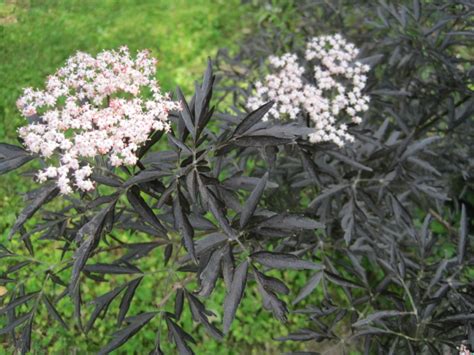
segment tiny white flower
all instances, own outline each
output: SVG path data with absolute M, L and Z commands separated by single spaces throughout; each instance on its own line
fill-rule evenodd
M 104 51 L 93 57 L 88 54 L 80 52 L 68 59 L 65 66 L 59 68 L 55 74 L 47 78 L 44 90 L 24 89 L 23 94 L 17 101 L 17 105 L 22 114 L 27 118 L 42 111 L 42 121 L 20 128 L 18 132 L 28 150 L 39 154 L 52 164 L 38 175 L 38 181 L 43 182 L 50 178 L 56 178 L 61 193 L 67 194 L 73 191 L 72 186 L 76 186 L 79 190 L 88 191 L 94 188 L 94 184 L 88 178 L 92 173 L 91 167 L 83 162 L 98 155 L 107 155 L 113 167 L 124 164 L 135 164 L 137 160 L 136 153 L 138 147 L 146 141 L 153 130 L 169 130 L 168 111 L 181 109 L 179 104 L 170 100 L 169 96 L 162 94 L 155 77 L 156 71 L 156 59 L 150 57 L 148 51 L 138 52 L 136 57 L 132 58 L 127 47 L 122 47 L 117 51 Z M 153 92 L 153 99 L 144 101 L 141 96 L 144 91 Z M 118 98 L 123 92 L 132 96 L 128 99 Z M 54 158 L 55 153 L 61 157 L 57 167 Z M 64 106 L 57 103 L 65 102 Z
M 315 84 L 308 84 L 304 77 L 304 69 L 298 62 L 298 57 L 293 53 L 287 53 L 280 57 L 274 56 L 269 57 L 269 63 L 276 70 L 257 83 L 255 95 L 249 98 L 247 104 L 248 108 L 253 110 L 270 100 L 276 101 L 274 105 L 262 120 L 287 118 L 294 119 L 302 112 L 308 115 L 315 128 L 315 133 L 308 135 L 309 142 L 331 141 L 340 146 L 347 142 L 353 141 L 353 136 L 347 133 L 347 126 L 342 123 L 338 127 L 336 123 L 342 120 L 342 116 L 345 112 L 354 123 L 359 123 L 363 120 L 356 116 L 357 112 L 363 112 L 368 110 L 369 97 L 361 94 L 367 80 L 366 72 L 370 70 L 370 66 L 364 65 L 356 60 L 359 51 L 352 43 L 348 43 L 339 33 L 332 36 L 322 36 L 311 39 L 307 44 L 305 55 L 306 60 L 315 62 L 313 69 Z

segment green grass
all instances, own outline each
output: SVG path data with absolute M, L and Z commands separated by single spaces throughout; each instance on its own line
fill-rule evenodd
M 187 94 L 192 90 L 194 80 L 200 76 L 208 56 L 213 56 L 219 47 L 236 48 L 237 41 L 247 30 L 250 21 L 245 21 L 245 8 L 238 6 L 238 0 L 184 0 L 134 1 L 130 0 L 40 1 L 10 0 L 0 6 L 1 26 L 0 99 L 0 141 L 16 142 L 16 129 L 24 124 L 14 104 L 25 86 L 41 87 L 46 77 L 54 72 L 70 56 L 79 50 L 94 54 L 104 49 L 128 45 L 132 51 L 148 47 L 159 59 L 158 78 L 164 90 L 173 91 L 176 85 L 182 86 Z M 0 231 L 5 230 L 12 222 L 21 205 L 18 194 L 25 191 L 25 185 L 18 181 L 18 176 L 13 174 L 2 180 L 0 191 L 0 208 L 3 212 L 0 222 Z
M 251 13 L 236 0 L 159 0 L 141 1 L 123 0 L 41 1 L 12 0 L 0 4 L 0 18 L 1 30 L 0 49 L 2 54 L 0 64 L 0 142 L 16 143 L 16 129 L 25 123 L 17 111 L 15 102 L 25 86 L 41 87 L 46 77 L 62 65 L 67 58 L 79 50 L 94 54 L 102 50 L 127 45 L 133 50 L 148 48 L 159 58 L 158 78 L 164 90 L 171 91 L 179 84 L 188 95 L 204 69 L 207 56 L 213 56 L 220 47 L 237 48 L 238 40 L 250 30 L 252 23 L 256 21 Z M 247 354 L 276 353 L 296 349 L 293 345 L 274 342 L 271 338 L 287 334 L 287 327 L 274 320 L 270 314 L 262 309 L 260 298 L 256 295 L 255 287 L 250 287 L 239 310 L 230 335 L 221 343 L 214 341 L 193 323 L 187 311 L 182 323 L 184 328 L 196 338 L 198 344 L 195 348 L 199 354 Z M 111 304 L 111 314 L 97 321 L 94 329 L 87 336 L 75 330 L 65 331 L 47 315 L 43 306 L 35 320 L 32 353 L 92 353 L 105 344 L 114 330 L 118 301 Z M 31 179 L 15 173 L 0 177 L 0 242 L 4 243 L 9 230 L 24 204 L 20 195 L 32 188 Z M 153 277 L 148 276 L 143 280 L 130 314 L 148 310 L 168 291 L 164 282 L 167 271 L 158 271 Z M 151 323 L 116 353 L 145 353 L 153 344 L 160 321 Z M 34 241 L 37 259 L 45 263 L 42 268 L 58 260 L 59 252 L 50 241 Z M 124 278 L 116 277 L 110 285 L 97 283 L 83 289 L 87 301 L 110 290 L 110 286 L 117 286 Z M 139 266 L 146 272 L 160 270 L 162 250 L 158 249 Z M 216 294 L 207 304 L 217 315 L 217 320 L 221 321 L 224 286 L 220 285 Z M 59 306 L 66 319 L 72 319 L 72 305 L 66 297 Z M 27 283 L 29 292 L 39 289 L 43 280 L 30 276 Z M 0 337 L 0 354 L 12 352 L 5 338 Z M 174 353 L 173 347 L 164 339 L 166 353 Z M 48 292 L 56 295 L 58 291 L 47 285 Z M 91 306 L 85 306 L 85 312 L 90 314 Z M 0 272 L 9 264 L 3 263 Z M 132 234 L 121 238 L 135 238 Z M 27 272 L 25 267 L 18 276 Z M 0 307 L 4 299 L 0 298 Z

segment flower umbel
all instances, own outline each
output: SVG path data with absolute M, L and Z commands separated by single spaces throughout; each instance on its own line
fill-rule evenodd
M 368 77 L 364 74 L 369 71 L 370 67 L 355 60 L 359 51 L 352 43 L 348 43 L 341 35 L 337 34 L 332 36 L 315 37 L 306 44 L 305 58 L 311 65 L 312 77 L 305 77 L 305 68 L 299 64 L 297 54 L 288 53 L 280 57 L 273 56 L 269 58 L 270 65 L 279 71 L 265 76 L 264 83 L 256 82 L 256 95 L 250 98 L 247 103 L 249 109 L 256 109 L 269 100 L 275 101 L 275 105 L 266 115 L 275 119 L 296 119 L 300 114 L 308 117 L 315 131 L 308 135 L 309 141 L 313 143 L 324 142 L 332 142 L 342 147 L 346 141 L 352 142 L 354 138 L 347 131 L 347 126 L 344 122 L 344 117 L 349 117 L 353 123 L 360 124 L 362 120 L 358 114 L 368 110 L 369 97 L 362 93 Z
M 17 102 L 17 106 L 25 118 L 29 119 L 30 124 L 19 129 L 19 134 L 28 150 L 43 157 L 49 166 L 38 173 L 38 181 L 43 182 L 49 179 L 55 179 L 62 193 L 67 194 L 72 192 L 75 186 L 78 190 L 87 191 L 94 189 L 94 185 L 90 178 L 92 169 L 88 161 L 99 155 L 106 156 L 112 166 L 135 165 L 138 159 L 136 155 L 137 150 L 148 138 L 152 131 L 169 129 L 168 111 L 181 109 L 179 103 L 172 101 L 168 95 L 163 95 L 155 78 L 157 61 L 146 51 L 141 51 L 132 59 L 127 47 L 121 47 L 118 51 L 112 50 L 100 52 L 96 57 L 80 52 L 69 58 L 64 66 L 46 80 L 46 87 L 43 91 L 26 88 Z

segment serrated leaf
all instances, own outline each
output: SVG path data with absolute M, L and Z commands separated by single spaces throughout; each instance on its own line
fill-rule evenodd
M 61 324 L 61 326 L 67 330 L 69 328 L 59 313 L 51 302 L 46 295 L 43 295 L 42 300 L 46 307 L 49 314 L 57 321 Z
M 127 187 L 138 184 L 155 180 L 156 179 L 163 176 L 168 176 L 169 174 L 168 172 L 164 172 L 159 170 L 142 170 L 136 175 L 126 181 L 123 185 L 123 187 Z
M 98 237 L 101 233 L 104 226 L 104 222 L 107 216 L 115 206 L 116 201 L 118 197 L 117 197 L 109 205 L 104 208 L 97 214 L 80 228 L 77 233 L 75 239 L 76 242 L 80 242 L 84 240 L 87 236 Z
M 355 333 L 354 333 L 353 337 L 356 338 L 362 336 L 378 334 L 390 334 L 391 332 L 392 331 L 373 327 L 372 327 L 367 327 L 362 330 Z
M 166 234 L 166 230 L 160 222 L 153 211 L 148 205 L 145 201 L 140 195 L 140 191 L 137 187 L 133 186 L 127 192 L 127 198 L 131 205 L 134 209 L 145 221 L 149 223 L 159 231 L 164 234 Z
M 172 144 L 188 154 L 192 154 L 192 151 L 187 145 L 177 138 L 170 134 L 168 134 L 168 138 L 171 143 Z
M 213 75 L 213 73 L 212 62 L 210 58 L 208 58 L 206 70 L 203 77 L 203 81 L 201 87 L 201 91 L 202 91 L 207 102 L 204 103 L 203 107 L 207 105 L 204 104 L 208 103 L 211 97 L 210 97 L 212 93 L 212 87 L 215 79 L 215 75 Z M 198 126 L 202 127 L 201 122 L 200 124 L 200 119 L 204 112 L 202 109 L 199 115 L 195 117 L 196 122 L 196 126 Z
M 369 66 L 373 67 L 379 63 L 383 59 L 384 55 L 382 54 L 378 54 L 376 55 L 375 55 L 358 59 L 358 62 L 369 65 Z
M 4 174 L 8 172 L 16 169 L 20 167 L 35 158 L 34 157 L 27 152 L 19 147 L 14 146 L 4 143 L 0 143 L 0 175 Z
M 413 156 L 411 156 L 407 158 L 407 161 L 420 167 L 423 169 L 428 171 L 437 176 L 441 176 L 442 174 L 435 168 L 432 165 L 425 161 L 417 158 Z
M 177 183 L 173 182 L 165 190 L 160 197 L 160 198 L 157 203 L 157 208 L 162 208 L 163 206 L 171 201 L 171 197 L 176 188 L 176 184 Z
M 314 331 L 310 329 L 300 329 L 299 331 L 291 333 L 286 336 L 276 338 L 276 340 L 281 341 L 285 341 L 289 340 L 298 341 L 321 340 L 328 336 L 326 336 L 320 333 Z M 287 353 L 287 355 L 321 355 L 321 353 L 311 352 L 298 352 L 294 353 Z
M 180 318 L 183 310 L 184 300 L 184 292 L 183 288 L 179 288 L 176 290 L 175 305 L 174 309 L 175 311 L 174 315 L 177 320 L 181 319 Z
M 206 253 L 215 248 L 223 244 L 228 240 L 228 236 L 221 232 L 216 232 L 208 235 L 200 239 L 196 240 L 195 245 L 195 250 L 197 255 L 201 255 Z M 179 262 L 182 263 L 188 262 L 191 258 L 187 255 L 186 255 L 179 259 Z
M 374 171 L 371 168 L 364 165 L 358 162 L 351 158 L 345 156 L 337 152 L 332 151 L 328 151 L 327 154 L 357 169 L 370 172 Z
M 121 285 L 113 290 L 94 299 L 92 303 L 96 305 L 90 317 L 89 321 L 86 326 L 86 333 L 91 329 L 97 318 L 101 313 L 105 314 L 110 304 L 121 292 L 125 287 L 125 285 Z
M 463 261 L 465 253 L 467 237 L 468 233 L 468 221 L 466 215 L 466 209 L 464 204 L 463 203 L 461 210 L 460 228 L 459 232 L 458 253 L 458 262 L 460 265 Z
M 231 189 L 243 189 L 247 190 L 252 191 L 255 187 L 262 179 L 256 177 L 242 176 L 232 176 L 224 181 L 222 184 Z M 278 188 L 278 184 L 267 180 L 267 189 L 271 189 Z
M 252 127 L 263 118 L 264 115 L 270 110 L 274 103 L 274 101 L 270 101 L 257 109 L 249 113 L 239 124 L 233 132 L 232 136 L 237 136 L 242 134 L 249 130 Z
M 265 289 L 275 293 L 279 293 L 283 294 L 288 295 L 290 291 L 288 287 L 280 280 L 274 277 L 266 275 L 262 273 L 255 269 L 254 268 L 254 273 L 257 273 L 260 281 Z
M 318 286 L 323 276 L 323 272 L 318 272 L 312 276 L 301 290 L 292 303 L 293 305 L 296 304 L 301 301 L 312 293 L 314 289 Z
M 176 90 L 178 97 L 178 98 L 181 102 L 182 109 L 179 113 L 180 118 L 182 119 L 187 129 L 191 134 L 194 140 L 196 137 L 196 133 L 195 128 L 193 122 L 193 118 L 190 110 L 184 95 L 179 87 L 178 86 Z
M 211 255 L 207 264 L 204 268 L 199 275 L 200 283 L 200 289 L 198 293 L 199 297 L 200 296 L 208 297 L 212 292 L 215 286 L 216 281 L 220 273 L 221 260 L 223 256 L 222 250 L 219 249 L 214 251 Z
M 268 178 L 268 172 L 266 172 L 254 189 L 245 203 L 242 210 L 240 218 L 240 228 L 242 229 L 245 227 L 255 211 L 265 189 Z
M 231 244 L 226 244 L 223 248 L 223 255 L 221 264 L 222 270 L 222 275 L 226 289 L 230 289 L 232 282 L 235 266 L 234 256 L 232 252 L 232 248 Z
M 378 90 L 373 90 L 369 93 L 371 93 L 371 95 L 390 96 L 398 97 L 399 96 L 408 96 L 411 94 L 407 91 L 402 89 L 403 90 L 399 90 L 381 89 L 376 89 Z
M 71 290 L 71 287 L 69 287 L 69 292 L 74 305 L 74 317 L 80 330 L 83 331 L 83 328 L 81 316 L 82 299 L 81 295 L 80 284 L 77 284 L 77 287 L 76 287 Z
M 137 153 L 137 157 L 141 159 L 149 150 L 153 145 L 159 141 L 164 134 L 165 131 L 161 130 L 159 131 L 155 131 L 151 136 L 146 142 L 145 145 L 138 149 Z
M 237 138 L 232 143 L 238 146 L 246 148 L 247 147 L 265 147 L 269 146 L 278 145 L 288 144 L 294 141 L 289 138 L 284 138 L 269 136 L 264 136 L 250 135 L 248 136 L 244 136 Z
M 21 262 L 20 262 L 10 266 L 5 273 L 7 275 L 15 272 L 33 263 L 32 262 L 31 260 L 26 260 Z
M 236 237 L 234 230 L 232 229 L 226 217 L 224 212 L 220 206 L 216 198 L 212 192 L 206 187 L 202 181 L 201 177 L 197 174 L 197 178 L 200 195 L 204 203 L 208 205 L 210 211 L 216 219 L 224 232 L 232 239 L 235 239 Z
M 269 227 L 277 229 L 283 229 L 296 230 L 300 229 L 311 230 L 322 228 L 324 228 L 324 224 L 323 224 L 305 216 L 284 214 L 277 214 L 260 223 L 258 227 Z
M 84 266 L 83 271 L 91 272 L 95 273 L 104 274 L 130 274 L 141 273 L 141 270 L 134 266 L 129 264 L 127 265 L 121 265 L 111 264 L 97 263 L 95 264 L 91 264 Z
M 30 312 L 29 312 L 17 318 L 5 326 L 4 328 L 0 329 L 0 335 L 2 335 L 6 334 L 10 332 L 23 323 L 32 317 L 32 313 Z
M 273 315 L 281 322 L 286 322 L 288 310 L 285 302 L 281 300 L 270 290 L 268 290 L 264 287 L 264 283 L 260 276 L 260 273 L 256 270 L 254 270 L 254 274 L 257 281 L 258 289 L 261 296 L 262 296 L 264 308 L 268 310 L 272 311 Z
M 462 313 L 464 314 L 460 314 L 444 317 L 440 319 L 433 320 L 433 322 L 442 322 L 440 323 L 449 322 L 459 322 L 470 321 L 474 321 L 474 313 Z
M 0 160 L 3 159 L 8 159 L 13 158 L 27 154 L 29 154 L 22 147 L 9 144 L 5 143 L 0 143 Z
M 166 316 L 166 320 L 169 331 L 176 345 L 180 355 L 193 355 L 194 353 L 187 343 L 188 341 L 193 340 L 191 336 L 187 333 L 173 321 Z
M 306 269 L 315 270 L 321 270 L 324 266 L 308 261 L 302 260 L 296 256 L 291 254 L 288 254 L 273 252 L 262 251 L 251 254 L 251 259 L 265 266 L 276 269 L 291 269 L 302 270 Z
M 91 179 L 99 183 L 107 186 L 116 187 L 121 187 L 122 185 L 122 181 L 117 177 L 108 176 L 95 174 L 91 174 Z
M 28 202 L 28 204 L 22 211 L 18 217 L 16 221 L 9 234 L 10 239 L 24 224 L 28 219 L 32 217 L 41 206 L 47 203 L 59 194 L 59 189 L 54 185 L 50 185 L 42 188 L 38 192 L 33 200 Z
M 206 96 L 205 98 L 205 93 L 202 91 L 201 86 L 198 82 L 195 82 L 195 92 L 193 97 L 194 99 L 194 115 L 195 117 L 199 117 L 203 111 L 205 106 Z
M 196 172 L 193 168 L 186 176 L 186 186 L 192 202 L 196 204 L 197 194 L 197 188 L 195 174 L 196 176 Z
M 438 136 L 433 136 L 421 140 L 414 143 L 408 146 L 406 150 L 402 155 L 400 159 L 403 160 L 416 153 L 438 140 L 442 138 Z
M 222 340 L 223 335 L 222 332 L 209 322 L 208 318 L 208 314 L 213 315 L 213 314 L 206 310 L 204 306 L 201 301 L 199 301 L 196 297 L 185 290 L 185 293 L 189 303 L 194 321 L 201 323 L 205 327 L 208 334 L 217 340 Z
M 169 245 L 166 245 L 164 253 L 164 265 L 167 265 L 172 255 L 173 251 L 173 245 L 171 244 L 167 244 Z
M 177 195 L 173 201 L 173 213 L 175 225 L 175 228 L 178 229 L 183 239 L 183 243 L 190 256 L 196 264 L 197 263 L 197 259 L 195 251 L 194 240 L 194 230 L 191 225 L 187 216 L 183 210 L 180 199 L 179 189 Z
M 346 287 L 357 288 L 363 288 L 363 286 L 351 281 L 350 281 L 335 274 L 327 271 L 325 271 L 325 275 L 327 279 L 331 281 L 331 282 L 340 286 Z
M 120 327 L 130 307 L 133 298 L 135 294 L 136 290 L 140 283 L 143 278 L 144 277 L 140 277 L 138 278 L 133 280 L 128 283 L 127 288 L 121 300 L 121 302 L 119 308 L 118 320 L 117 322 Z
M 137 333 L 140 329 L 148 323 L 156 314 L 155 312 L 149 312 L 147 313 L 143 313 L 135 316 L 133 320 L 129 325 L 115 333 L 112 340 L 108 345 L 101 349 L 98 353 L 99 355 L 103 355 L 107 354 L 121 346 Z
M 309 210 L 315 207 L 318 203 L 339 192 L 347 188 L 349 186 L 345 184 L 340 184 L 342 185 L 336 185 L 322 191 L 316 198 L 312 200 L 308 206 Z
M 141 259 L 147 255 L 156 248 L 165 244 L 170 245 L 166 240 L 158 240 L 154 242 L 136 243 L 130 243 L 123 246 L 129 250 L 129 251 L 119 259 L 115 261 L 115 264 L 128 263 L 135 260 Z M 138 272 L 140 272 L 139 268 L 134 269 Z
M 232 283 L 226 295 L 224 303 L 224 307 L 223 328 L 224 334 L 227 334 L 230 328 L 232 322 L 235 317 L 235 314 L 243 296 L 247 279 L 248 269 L 248 262 L 244 260 L 237 268 L 234 273 Z
M 22 355 L 26 354 L 30 351 L 31 345 L 31 339 L 32 331 L 33 319 L 31 318 L 23 328 L 21 334 L 20 343 L 21 347 L 20 348 L 20 352 Z
M 77 239 L 82 241 L 81 245 L 75 252 L 73 258 L 74 262 L 73 263 L 72 272 L 69 287 L 71 294 L 74 294 L 79 280 L 80 273 L 85 265 L 90 255 L 98 243 L 99 241 L 101 232 L 103 228 L 105 219 L 108 214 L 114 207 L 116 203 L 112 203 L 95 216 L 78 231 L 76 238 Z
M 381 319 L 387 317 L 401 316 L 404 315 L 411 314 L 411 312 L 389 311 L 379 311 L 371 314 L 366 317 L 366 318 L 358 320 L 358 321 L 352 324 L 353 327 L 359 327 L 367 325 L 373 322 Z
M 4 307 L 0 309 L 0 315 L 4 314 L 9 311 L 14 309 L 14 308 L 27 302 L 33 298 L 37 295 L 38 295 L 38 292 L 34 292 L 19 297 L 14 299 L 9 302 L 9 304 Z

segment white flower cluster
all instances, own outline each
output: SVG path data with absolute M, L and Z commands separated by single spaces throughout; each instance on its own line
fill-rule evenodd
M 18 108 L 26 118 L 33 118 L 32 123 L 19 129 L 19 133 L 27 149 L 38 154 L 47 160 L 49 166 L 38 174 L 39 181 L 43 182 L 50 178 L 56 180 L 61 192 L 65 194 L 71 193 L 74 187 L 83 191 L 94 190 L 94 185 L 90 178 L 93 170 L 87 161 L 98 155 L 106 155 L 113 166 L 119 166 L 123 164 L 134 165 L 137 161 L 136 150 L 146 141 L 153 130 L 169 130 L 168 111 L 181 109 L 179 103 L 173 101 L 166 95 L 162 95 L 155 77 L 156 71 L 156 60 L 146 51 L 137 52 L 136 58 L 132 58 L 127 47 L 122 47 L 117 51 L 112 50 L 99 53 L 96 57 L 80 52 L 68 59 L 67 64 L 46 80 L 46 90 L 35 90 L 27 87 L 17 102 Z
M 309 141 L 313 143 L 324 142 L 333 142 L 339 146 L 343 146 L 345 142 L 355 140 L 347 131 L 347 125 L 341 122 L 345 117 L 349 116 L 353 123 L 359 124 L 362 120 L 359 114 L 368 110 L 369 97 L 361 93 L 366 83 L 367 77 L 365 73 L 369 71 L 370 67 L 355 60 L 358 54 L 358 50 L 352 43 L 348 43 L 341 35 L 337 34 L 332 36 L 323 36 L 314 38 L 307 43 L 305 58 L 311 64 L 314 78 L 305 78 L 305 68 L 298 63 L 298 58 L 296 54 L 288 53 L 280 57 L 273 56 L 269 58 L 270 65 L 278 71 L 265 77 L 264 82 L 256 82 L 256 95 L 248 99 L 247 106 L 253 111 L 271 99 L 276 103 L 263 119 L 267 120 L 269 116 L 275 119 L 296 119 L 299 114 L 307 115 L 313 123 L 315 130 L 309 136 Z

